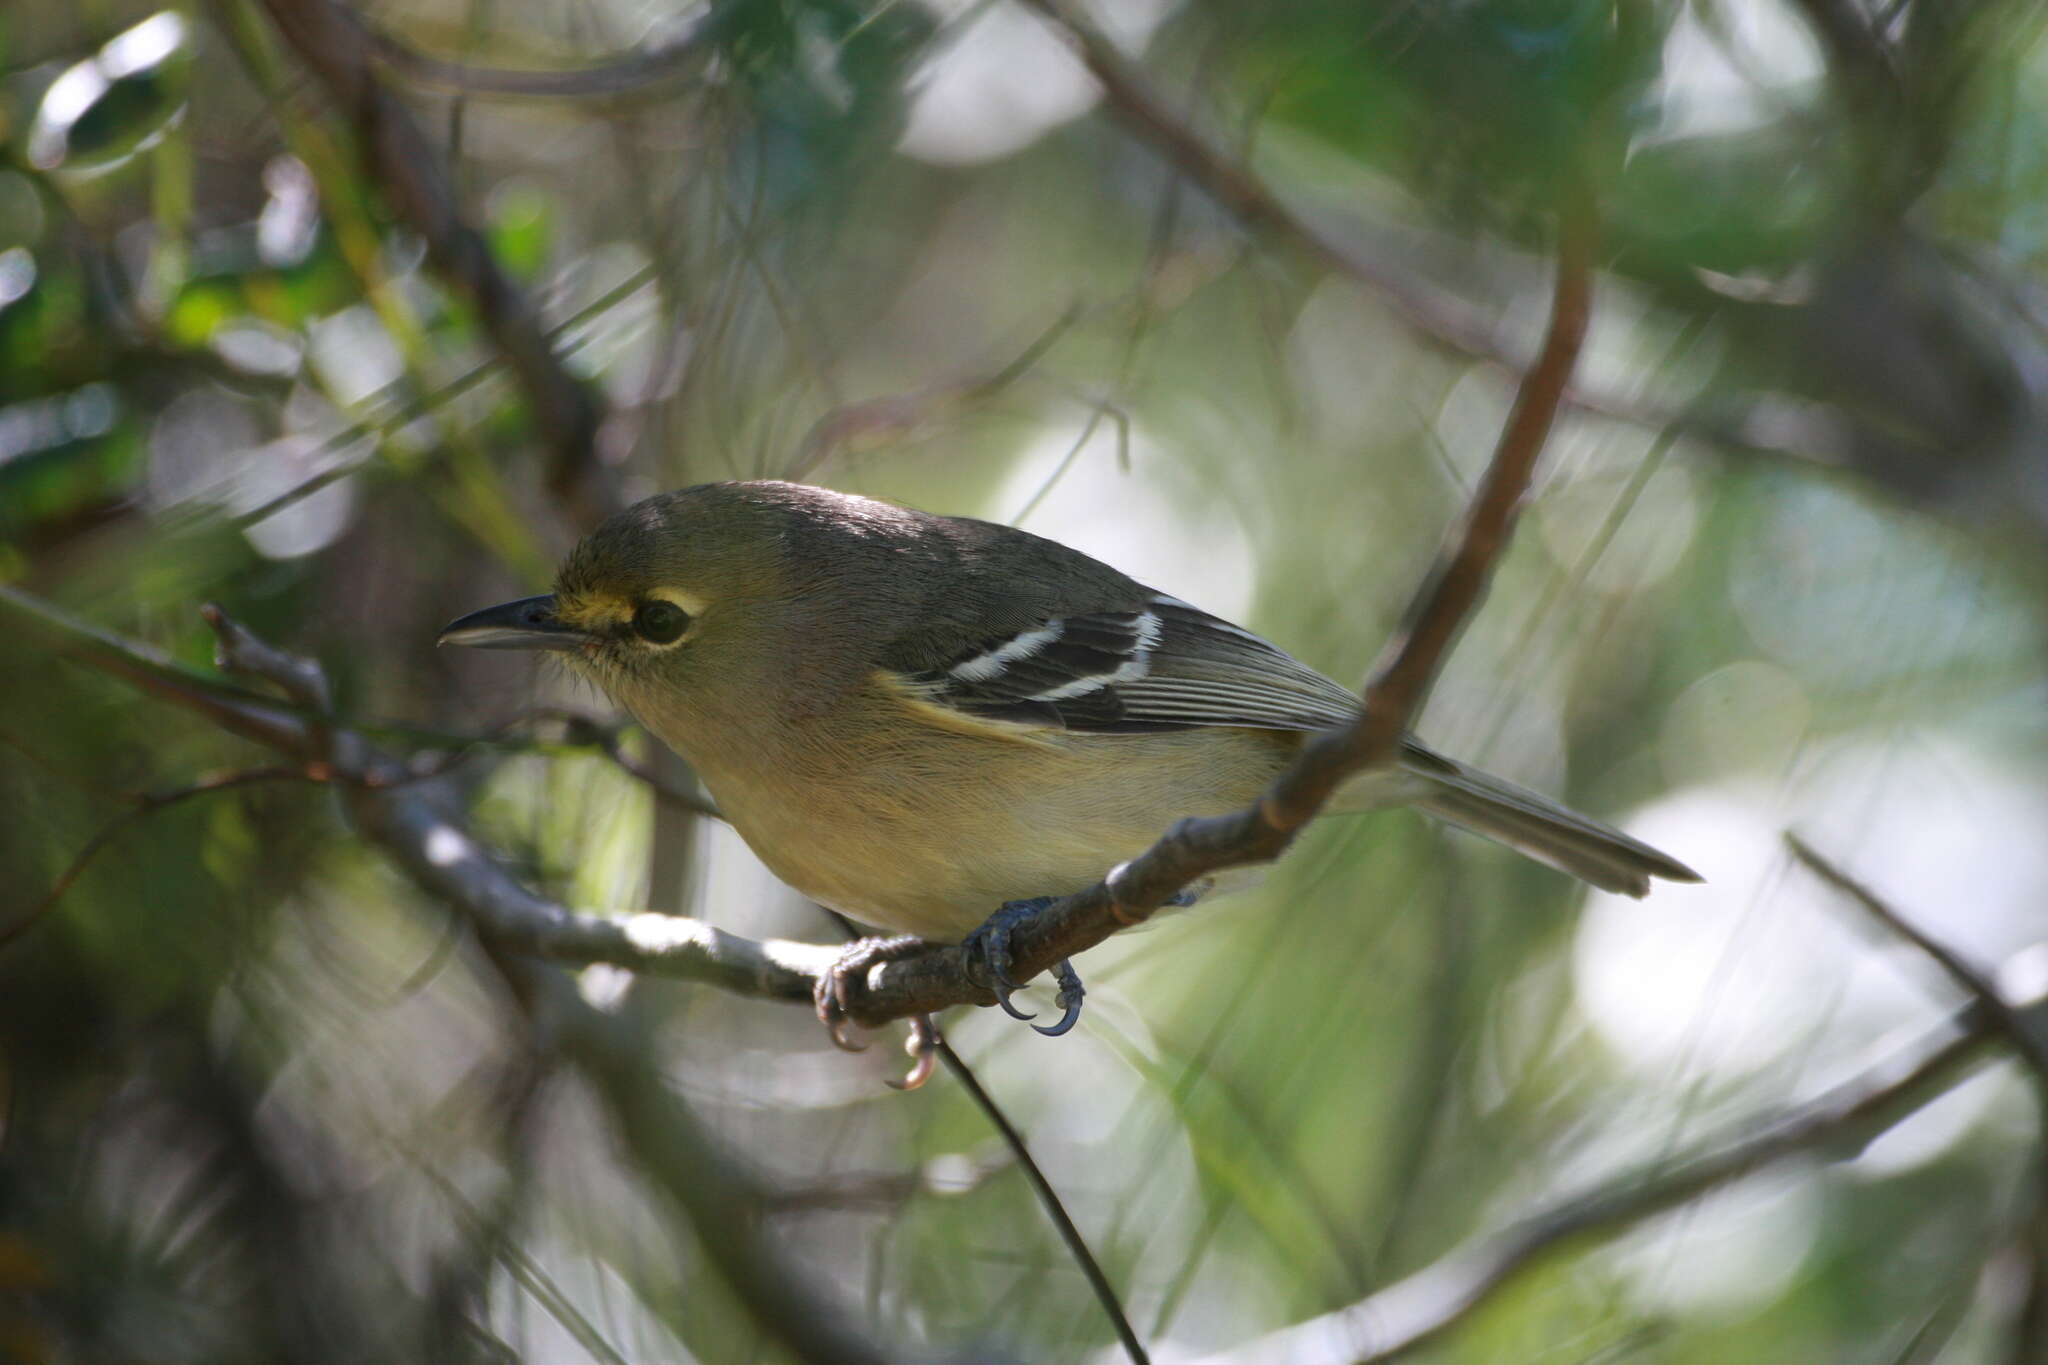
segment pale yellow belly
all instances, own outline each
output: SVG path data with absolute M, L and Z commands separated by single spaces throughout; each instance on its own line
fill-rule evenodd
M 905 752 L 871 746 L 856 761 L 773 765 L 745 774 L 704 770 L 707 784 L 737 830 L 773 872 L 797 890 L 872 927 L 948 941 L 962 937 L 1005 901 L 1079 891 L 1145 848 L 1180 817 L 1223 813 L 1249 804 L 1285 763 L 1301 737 L 1276 732 L 1211 730 L 1139 736 L 1055 735 L 1034 744 L 965 734 L 925 735 Z

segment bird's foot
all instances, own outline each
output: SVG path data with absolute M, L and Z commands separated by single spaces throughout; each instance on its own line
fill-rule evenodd
M 846 1030 L 851 1021 L 848 1012 L 848 992 L 850 983 L 862 977 L 875 966 L 909 957 L 927 947 L 925 941 L 915 936 L 864 937 L 849 942 L 826 970 L 819 975 L 814 990 L 814 1005 L 817 1015 L 836 1047 L 849 1052 L 864 1051 L 867 1045 L 848 1036 Z M 926 1019 L 927 1030 L 936 1038 Z
M 1037 1016 L 1017 1009 L 1010 997 L 1019 985 L 1011 977 L 1012 958 L 1009 945 L 1014 930 L 1055 902 L 1057 898 L 1048 896 L 1006 902 L 963 941 L 969 975 L 978 978 L 994 992 L 1000 1007 L 1013 1018 L 1029 1022 Z M 1060 1036 L 1071 1029 L 1080 1016 L 1085 990 L 1070 961 L 1063 958 L 1053 970 L 1062 1017 L 1053 1025 L 1033 1025 L 1035 1030 L 1047 1036 Z

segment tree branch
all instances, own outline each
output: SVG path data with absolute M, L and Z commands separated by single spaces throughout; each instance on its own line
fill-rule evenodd
M 1101 85 L 1109 112 L 1252 231 L 1284 241 L 1322 268 L 1357 281 L 1377 293 L 1426 341 L 1452 351 L 1519 368 L 1520 358 L 1508 354 L 1476 318 L 1453 311 L 1443 297 L 1420 289 L 1412 277 L 1369 259 L 1316 228 L 1283 203 L 1251 169 L 1223 153 L 1178 115 L 1139 64 L 1134 62 L 1070 0 L 1022 0 L 1048 20 Z
M 1215 871 L 1277 858 L 1347 776 L 1389 759 L 1464 621 L 1477 604 L 1512 526 L 1583 341 L 1590 307 L 1592 231 L 1590 206 L 1579 200 L 1565 211 L 1551 321 L 1542 353 L 1526 376 L 1461 532 L 1422 587 L 1354 722 L 1318 736 L 1255 804 L 1231 815 L 1181 821 L 1149 850 L 1019 927 L 1012 941 L 1018 979 L 1025 979 L 1145 918 L 1184 887 Z M 526 888 L 496 863 L 404 765 L 382 754 L 358 731 L 317 720 L 233 685 L 180 668 L 145 647 L 116 639 L 12 588 L 0 587 L 0 599 L 62 636 L 77 657 L 300 761 L 328 765 L 356 825 L 429 893 L 464 908 L 488 935 L 510 947 L 559 962 L 610 964 L 776 999 L 806 1002 L 835 950 L 817 945 L 746 940 L 685 917 L 647 914 L 612 917 L 573 912 Z M 848 983 L 848 1016 L 869 1027 L 962 1004 L 991 1005 L 993 994 L 972 976 L 958 946 L 935 945 Z M 225 663 L 291 685 L 314 712 L 324 710 L 317 665 L 285 655 L 209 608 Z
M 608 61 L 572 69 L 510 69 L 479 66 L 426 55 L 382 29 L 362 22 L 376 59 L 412 86 L 444 93 L 495 98 L 609 98 L 663 93 L 669 86 L 696 78 L 710 54 L 721 11 L 713 7 L 693 17 L 676 30 Z
M 337 722 L 322 727 L 294 708 L 177 664 L 148 647 L 107 634 L 15 588 L 0 585 L 0 607 L 11 609 L 67 657 L 121 679 L 280 753 L 303 771 L 335 783 L 357 828 L 430 893 L 464 911 L 481 933 L 513 949 L 567 964 L 607 963 L 648 973 L 704 982 L 741 993 L 809 1004 L 818 975 L 837 955 L 831 946 L 742 938 L 693 919 L 663 915 L 603 916 L 572 911 L 527 889 L 485 851 L 436 797 L 436 783 L 417 781 L 408 766 L 384 754 L 361 733 Z M 214 608 L 208 618 L 220 639 L 222 665 L 307 688 L 310 662 L 277 650 Z
M 1347 777 L 1390 759 L 1456 635 L 1480 598 L 1507 538 L 1577 360 L 1589 319 L 1593 217 L 1590 202 L 1575 188 L 1564 211 L 1550 325 L 1538 360 L 1525 375 L 1489 467 L 1458 536 L 1418 592 L 1401 631 L 1366 689 L 1361 712 L 1352 722 L 1315 737 L 1254 805 L 1231 815 L 1181 820 L 1146 852 L 1110 871 L 1098 885 L 1054 903 L 1017 929 L 1011 943 L 1021 981 L 1143 919 L 1187 886 L 1211 872 L 1276 859 Z M 964 952 L 948 947 L 878 967 L 848 993 L 848 1014 L 865 1025 L 900 1016 L 894 1005 L 898 992 L 953 1003 L 983 1003 L 989 998 L 976 986 L 966 999 L 955 998 L 954 983 L 968 983 Z
M 217 636 L 217 665 L 273 685 L 315 716 L 294 718 L 273 737 L 314 772 L 337 784 L 359 829 L 436 897 L 464 912 L 527 1009 L 546 1014 L 545 1034 L 596 1084 L 625 1146 L 654 1187 L 690 1216 L 706 1254 L 761 1326 L 802 1360 L 854 1365 L 886 1365 L 907 1355 L 870 1341 L 835 1301 L 757 1231 L 763 1195 L 750 1173 L 726 1154 L 681 1101 L 669 1093 L 649 1055 L 644 1032 L 590 1008 L 560 974 L 543 972 L 519 954 L 551 955 L 550 947 L 586 939 L 609 958 L 620 945 L 667 960 L 681 973 L 760 995 L 791 991 L 808 1000 L 815 976 L 833 957 L 831 950 L 795 944 L 797 965 L 777 960 L 777 947 L 722 935 L 708 926 L 656 916 L 656 928 L 571 914 L 529 892 L 497 866 L 417 785 L 395 785 L 388 775 L 395 765 L 359 734 L 324 719 L 331 688 L 319 664 L 276 648 L 211 605 L 202 612 Z M 112 637 L 100 638 L 101 655 L 139 653 Z M 63 626 L 63 615 L 50 608 L 36 614 L 46 626 Z M 0 588 L 0 600 L 19 607 L 22 594 Z
M 1456 1326 L 1522 1272 L 1571 1243 L 1627 1228 L 1794 1154 L 1828 1152 L 1840 1160 L 1854 1155 L 1877 1136 L 1957 1083 L 1982 1061 L 1992 1034 L 1979 1015 L 1967 1011 L 1950 1022 L 1961 1034 L 1902 1053 L 1811 1100 L 1744 1123 L 1732 1134 L 1687 1161 L 1632 1170 L 1470 1243 L 1400 1281 L 1347 1307 L 1289 1327 L 1203 1361 L 1200 1365 L 1254 1365 L 1297 1360 L 1374 1362 L 1394 1359 Z
M 1844 895 L 1887 930 L 1913 946 L 1930 959 L 1969 997 L 2026 1061 L 2048 1099 L 2048 1036 L 2044 1036 L 2041 1011 L 2023 1011 L 2006 1000 L 1991 977 L 1956 951 L 1924 931 L 1864 885 L 1817 852 L 1798 835 L 1788 832 L 1784 839 L 1797 860 L 1830 887 Z
M 477 231 L 464 218 L 439 154 L 400 101 L 382 85 L 372 69 L 374 43 L 358 21 L 334 0 L 261 0 L 276 26 L 353 125 L 368 179 L 378 187 L 399 217 L 421 236 L 436 267 L 472 304 L 518 381 L 550 454 L 549 486 L 580 527 L 589 528 L 620 504 L 618 492 L 594 445 L 602 414 L 596 397 L 562 366 L 530 301 L 499 266 Z
M 1853 902 L 1886 929 L 1923 952 L 1973 1001 L 1975 1010 L 1988 1029 L 2004 1037 L 2024 1061 L 2031 1076 L 2039 1122 L 2048 1131 L 2048 1005 L 2038 999 L 2020 1007 L 2008 1001 L 1992 978 L 1955 950 L 1914 924 L 1868 887 L 1813 850 L 1798 835 L 1787 832 L 1785 839 L 1796 859 L 1821 880 Z M 2031 1207 L 2018 1232 L 2026 1247 L 2027 1288 L 2009 1346 L 2008 1358 L 2016 1365 L 2029 1365 L 2042 1359 L 2044 1343 L 2048 1343 L 2048 1150 L 2036 1141 Z

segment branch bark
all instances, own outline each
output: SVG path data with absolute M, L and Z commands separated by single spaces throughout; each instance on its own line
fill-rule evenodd
M 1896 936 L 1915 947 L 1945 973 L 1970 999 L 1983 1028 L 2007 1040 L 2028 1068 L 2040 1125 L 2048 1132 L 2048 1002 L 2038 999 L 2020 1005 L 2008 1000 L 1992 977 L 1960 953 L 1904 916 L 1877 893 L 1821 855 L 1796 834 L 1787 833 L 1785 840 L 1798 862 Z M 2037 1139 L 2033 1159 L 2032 1207 L 2017 1229 L 2027 1265 L 2027 1287 L 2008 1347 L 2007 1358 L 2016 1365 L 2035 1365 L 2048 1347 L 2048 1147 Z
M 451 94 L 510 99 L 537 98 L 609 99 L 665 93 L 672 85 L 698 78 L 711 53 L 713 33 L 723 13 L 715 8 L 696 16 L 676 31 L 609 60 L 573 69 L 518 69 L 481 66 L 432 56 L 416 49 L 386 31 L 363 24 L 378 62 L 415 87 Z
M 752 943 L 692 921 L 650 915 L 620 921 L 574 914 L 532 893 L 497 865 L 432 797 L 432 782 L 418 782 L 360 734 L 328 716 L 331 688 L 319 664 L 271 645 L 210 604 L 202 612 L 217 639 L 216 663 L 225 671 L 254 677 L 284 693 L 294 710 L 181 669 L 140 646 L 103 634 L 12 588 L 0 587 L 0 602 L 70 648 L 75 658 L 130 678 L 294 759 L 298 773 L 335 784 L 357 829 L 436 898 L 461 912 L 553 1046 L 577 1064 L 597 1088 L 628 1151 L 655 1189 L 691 1217 L 705 1253 L 762 1327 L 798 1359 L 844 1365 L 882 1365 L 923 1356 L 870 1340 L 835 1299 L 760 1234 L 764 1191 L 665 1086 L 641 1030 L 589 1007 L 561 974 L 541 970 L 532 956 L 592 960 L 643 959 L 651 967 L 753 994 L 809 1000 L 815 978 L 835 956 L 828 947 Z
M 489 855 L 438 797 L 441 783 L 418 781 L 410 768 L 385 754 L 359 732 L 334 720 L 317 721 L 299 705 L 302 698 L 323 696 L 309 662 L 277 650 L 214 608 L 208 610 L 225 662 L 239 668 L 274 668 L 273 681 L 297 676 L 304 690 L 288 704 L 183 667 L 141 644 L 109 635 L 18 589 L 0 585 L 0 605 L 69 659 L 113 676 L 277 752 L 302 770 L 335 784 L 356 827 L 430 894 L 462 910 L 482 934 L 510 949 L 567 964 L 609 963 L 642 972 L 702 982 L 746 994 L 809 1004 L 819 975 L 837 955 L 832 946 L 740 938 L 698 920 L 662 915 L 604 916 L 572 911 L 528 889 Z
M 1567 1245 L 1622 1230 L 1794 1154 L 1827 1152 L 1839 1159 L 1853 1156 L 1882 1132 L 1956 1084 L 1983 1060 L 1993 1036 L 1979 1014 L 1967 1011 L 1950 1022 L 1961 1033 L 1894 1057 L 1816 1098 L 1744 1124 L 1726 1138 L 1686 1161 L 1624 1173 L 1472 1242 L 1389 1287 L 1348 1306 L 1200 1361 L 1200 1365 L 1258 1365 L 1301 1360 L 1373 1362 L 1391 1360 L 1428 1342 L 1458 1324 L 1520 1274 Z
M 432 799 L 431 783 L 389 784 L 406 773 L 345 725 L 315 726 L 296 710 L 174 665 L 147 649 L 95 630 L 12 588 L 0 587 L 0 603 L 59 642 L 77 660 L 124 678 L 314 768 L 325 765 L 358 828 L 434 896 L 456 907 L 494 947 L 571 963 L 601 961 L 774 999 L 808 1002 L 816 979 L 836 955 L 830 946 L 744 940 L 680 917 L 645 915 L 618 920 L 569 911 L 524 888 Z M 1796 1153 L 1852 1156 L 1873 1138 L 1971 1073 L 2002 1037 L 2025 1049 L 1981 998 L 1953 1018 L 1941 1037 L 1894 1057 L 1811 1100 L 1745 1123 L 1689 1160 L 1631 1171 L 1525 1217 L 1361 1301 L 1215 1357 L 1208 1365 L 1255 1365 L 1281 1359 L 1389 1360 L 1453 1328 L 1531 1266 L 1572 1244 L 1626 1228 Z M 640 1074 L 613 1024 L 579 1011 L 560 1032 L 565 1044 L 603 1083 L 632 1148 L 672 1197 L 706 1217 L 733 1211 L 699 1209 L 696 1172 L 716 1154 L 676 1100 Z M 211 610 L 225 665 L 258 669 L 301 702 L 325 697 L 324 682 L 307 662 L 279 651 Z M 930 975 L 939 995 L 968 1004 L 978 988 L 943 976 L 954 950 L 939 948 L 922 960 L 926 971 L 870 990 L 870 1006 L 928 1009 L 916 992 Z M 1417 630 L 1397 648 L 1379 680 L 1415 679 L 1447 640 L 1440 629 Z M 1477 593 L 1455 553 L 1436 581 L 1428 602 Z M 784 1294 L 759 1282 L 761 1247 L 726 1268 L 766 1304 Z M 872 1360 L 860 1340 L 831 1327 L 829 1359 Z M 570 992 L 550 989 L 553 1010 L 588 1011 Z M 1354 750 L 1332 742 L 1333 763 Z M 2015 1021 L 2029 1033 L 2035 1009 Z
M 1131 60 L 1072 0 L 1022 0 L 1051 24 L 1101 85 L 1109 112 L 1252 231 L 1283 241 L 1322 268 L 1357 281 L 1380 295 L 1399 316 L 1430 344 L 1518 369 L 1522 358 L 1508 354 L 1475 317 L 1461 315 L 1443 297 L 1426 292 L 1410 276 L 1377 263 L 1316 228 L 1289 207 L 1249 168 L 1223 153 L 1179 115 L 1138 63 Z
M 1398 634 L 1365 690 L 1361 712 L 1352 722 L 1316 737 L 1253 806 L 1227 816 L 1184 819 L 1140 856 L 1110 871 L 1100 883 L 1049 906 L 1017 930 L 1011 944 L 1021 981 L 1145 918 L 1185 887 L 1211 872 L 1277 858 L 1347 777 L 1391 759 L 1451 645 L 1481 598 L 1509 534 L 1579 356 L 1590 314 L 1594 219 L 1590 199 L 1574 186 L 1561 213 L 1559 256 L 1548 332 L 1536 362 L 1525 375 L 1485 476 L 1457 536 L 1418 592 Z M 875 1024 L 899 1016 L 892 1007 L 899 992 L 950 1003 L 985 1003 L 989 997 L 968 979 L 962 949 L 938 949 L 877 968 L 849 993 L 848 1012 L 858 1023 Z M 967 999 L 954 998 L 956 983 L 969 986 Z
M 381 83 L 373 68 L 376 46 L 358 20 L 333 0 L 261 0 L 277 28 L 353 126 L 367 178 L 384 194 L 396 214 L 421 236 L 438 271 L 469 300 L 518 381 L 550 456 L 549 487 L 585 530 L 621 505 L 615 481 L 595 450 L 601 415 L 598 399 L 562 365 L 530 300 L 500 267 L 477 231 L 465 220 L 439 154 L 399 99 Z
M 110 637 L 14 589 L 0 587 L 0 599 L 62 635 L 80 658 L 302 762 L 329 765 L 355 824 L 429 893 L 464 908 L 491 937 L 523 952 L 566 963 L 602 962 L 776 999 L 808 1001 L 834 950 L 814 945 L 746 940 L 685 917 L 645 914 L 615 917 L 578 913 L 537 895 L 505 872 L 410 772 L 359 734 L 325 719 L 325 698 L 302 680 L 320 677 L 317 665 L 282 654 L 209 608 L 226 660 L 279 680 L 302 679 L 292 707 L 170 664 L 144 647 Z M 1111 870 L 1093 887 L 1061 900 L 1018 929 L 1012 943 L 1018 979 L 1026 979 L 1146 918 L 1184 887 L 1212 872 L 1278 857 L 1347 777 L 1388 761 L 1465 620 L 1477 605 L 1508 536 L 1576 362 L 1590 312 L 1593 229 L 1590 203 L 1576 196 L 1563 213 L 1551 321 L 1542 352 L 1525 376 L 1485 477 L 1456 536 L 1420 589 L 1353 722 L 1316 738 L 1253 806 L 1227 816 L 1182 820 L 1141 856 Z M 956 1005 L 992 1005 L 994 996 L 972 976 L 959 946 L 935 945 L 915 956 L 886 964 L 848 985 L 848 1014 L 868 1028 Z

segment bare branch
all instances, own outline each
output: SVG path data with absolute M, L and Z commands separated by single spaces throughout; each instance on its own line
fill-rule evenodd
M 1317 736 L 1253 807 L 1225 816 L 1183 820 L 1144 853 L 1111 871 L 1098 885 L 1057 902 L 1018 928 L 1011 943 L 1021 981 L 1143 919 L 1183 888 L 1211 872 L 1276 858 L 1347 777 L 1389 759 L 1467 616 L 1483 594 L 1493 563 L 1503 548 L 1577 359 L 1590 315 L 1592 206 L 1577 195 L 1564 213 L 1550 327 L 1536 364 L 1528 371 L 1461 532 L 1418 593 L 1403 629 L 1365 691 L 1363 708 L 1355 721 Z M 949 948 L 886 964 L 855 983 L 847 1004 L 850 1018 L 869 1025 L 910 1012 L 896 1008 L 899 991 L 928 1002 L 982 1003 L 989 997 L 968 980 L 962 949 Z
M 2043 1037 L 2037 1015 L 2027 1015 L 2006 1000 L 1990 976 L 1913 923 L 1864 885 L 1817 852 L 1798 835 L 1788 832 L 1784 839 L 1797 860 L 1829 886 L 1845 895 L 1885 928 L 1920 950 L 1972 998 L 1993 1026 L 2010 1041 L 2028 1064 L 2048 1097 L 2048 1038 Z
M 1479 1239 L 1366 1299 L 1206 1359 L 1201 1365 L 1254 1365 L 1297 1360 L 1374 1362 L 1394 1359 L 1457 1325 L 1520 1274 L 1567 1245 L 1624 1229 L 1795 1154 L 1827 1154 L 1837 1159 L 1853 1156 L 1878 1135 L 1958 1083 L 1984 1059 L 1991 1033 L 1974 1013 L 1964 1013 L 1950 1023 L 1962 1033 L 1897 1055 L 1811 1100 L 1740 1124 L 1727 1138 L 1686 1161 L 1628 1172 Z
M 809 1003 L 818 977 L 836 955 L 830 946 L 744 938 L 683 917 L 655 915 L 612 917 L 573 912 L 525 888 L 470 836 L 460 821 L 435 799 L 432 783 L 416 782 L 406 766 L 381 752 L 359 733 L 339 724 L 324 727 L 270 699 L 182 667 L 147 647 L 100 631 L 17 589 L 0 585 L 0 601 L 78 662 L 107 672 L 282 754 L 304 772 L 336 783 L 357 826 L 430 893 L 463 910 L 484 934 L 515 950 L 570 964 L 608 963 L 648 973 L 701 981 L 744 994 Z M 224 663 L 281 687 L 306 687 L 308 662 L 271 646 L 216 610 L 213 615 Z
M 614 59 L 578 68 L 553 70 L 491 68 L 453 61 L 422 53 L 384 30 L 363 23 L 377 60 L 412 86 L 443 93 L 495 98 L 599 98 L 665 94 L 672 86 L 699 78 L 709 54 L 719 12 L 710 8 L 676 30 Z
M 1592 231 L 1590 205 L 1577 201 L 1565 212 L 1551 322 L 1542 353 L 1527 374 L 1461 532 L 1419 592 L 1405 627 L 1367 688 L 1357 720 L 1315 738 L 1255 805 L 1231 815 L 1181 821 L 1146 852 L 1020 926 L 1012 943 L 1020 979 L 1025 979 L 1141 920 L 1187 885 L 1216 870 L 1275 859 L 1347 776 L 1388 760 L 1460 628 L 1483 594 L 1493 563 L 1503 548 L 1576 361 L 1590 307 Z M 523 887 L 492 860 L 451 815 L 415 788 L 400 790 L 408 772 L 345 726 L 324 734 L 322 723 L 161 660 L 148 650 L 103 634 L 13 589 L 0 588 L 0 598 L 89 648 L 89 661 L 302 761 L 331 764 L 356 824 L 431 893 L 461 906 L 506 945 L 557 961 L 609 963 L 778 999 L 807 1000 L 832 951 L 812 944 L 754 943 L 683 917 L 646 914 L 617 918 L 573 912 Z M 993 1004 L 992 993 L 971 976 L 961 948 L 935 944 L 929 951 L 879 967 L 848 983 L 848 1017 L 869 1027 L 962 1004 Z M 255 672 L 293 695 L 304 695 L 306 663 L 272 650 L 217 612 L 208 617 L 223 640 L 224 662 Z
M 323 84 L 354 129 L 367 172 L 401 218 L 422 237 L 437 268 L 473 305 L 516 377 L 551 454 L 549 486 L 582 527 L 593 525 L 620 503 L 617 491 L 594 446 L 601 415 L 596 397 L 562 366 L 530 301 L 498 265 L 479 233 L 464 219 L 440 156 L 401 102 L 384 87 L 372 69 L 373 42 L 349 11 L 332 0 L 261 0 L 281 33 Z
M 332 711 L 332 695 L 324 669 L 313 660 L 278 649 L 234 621 L 215 603 L 206 603 L 199 612 L 217 637 L 216 665 L 226 671 L 242 673 L 272 683 L 292 702 L 322 718 Z
M 891 1365 L 934 1358 L 893 1344 L 887 1348 L 867 1338 L 836 1301 L 759 1232 L 767 1197 L 743 1166 L 717 1143 L 687 1106 L 667 1088 L 647 1051 L 644 1029 L 633 1029 L 627 1019 L 602 1014 L 584 1003 L 557 973 L 536 982 L 552 1035 L 597 1087 L 623 1144 L 656 1188 L 691 1219 L 707 1256 L 766 1333 L 781 1342 L 795 1359 L 832 1365 Z
M 1025 1144 L 1021 1134 L 952 1047 L 941 1039 L 935 1044 L 938 1055 L 959 1084 L 996 1127 L 1055 1226 L 1055 1230 L 1084 1275 L 1113 1326 L 1126 1357 L 1136 1365 L 1148 1365 L 1149 1357 L 1113 1288 L 1058 1195 Z
M 430 894 L 459 907 L 506 948 L 569 964 L 607 963 L 643 972 L 702 982 L 744 994 L 808 1004 L 819 976 L 837 956 L 834 947 L 777 940 L 751 940 L 685 917 L 649 914 L 614 917 L 574 912 L 526 888 L 486 852 L 454 817 L 416 789 L 396 791 L 344 785 L 350 817 L 358 828 Z
M 806 480 L 841 450 L 874 442 L 898 439 L 995 395 L 1019 379 L 1055 345 L 1080 316 L 1079 306 L 1070 306 L 1018 356 L 991 374 L 902 393 L 837 404 L 811 425 L 781 477 L 797 481 Z
M 51 912 L 109 843 L 133 823 L 190 798 L 262 782 L 313 780 L 312 775 L 300 768 L 266 767 L 209 774 L 185 786 L 163 791 L 133 795 L 131 807 L 108 820 L 87 840 L 35 907 L 0 928 L 0 947 L 5 947 L 29 931 Z
M 1251 230 L 1281 240 L 1324 269 L 1348 277 L 1373 290 L 1426 341 L 1454 352 L 1518 368 L 1522 358 L 1508 353 L 1478 319 L 1443 295 L 1420 288 L 1412 275 L 1374 261 L 1312 225 L 1283 203 L 1251 169 L 1228 156 L 1181 118 L 1139 65 L 1131 60 L 1070 0 L 1023 0 L 1045 17 L 1071 46 L 1102 87 L 1108 111 Z
M 2029 1008 L 2016 1007 L 2006 999 L 1994 980 L 1959 953 L 1906 918 L 1869 888 L 1816 852 L 1797 835 L 1789 832 L 1784 837 L 1795 858 L 1829 886 L 1843 894 L 1891 932 L 1921 950 L 1972 999 L 1985 1024 L 2008 1041 L 2028 1066 L 2042 1123 L 2048 1125 L 2048 1013 L 2039 1000 Z M 2017 1365 L 2028 1365 L 2041 1359 L 2044 1344 L 2048 1344 L 2048 1152 L 2036 1145 L 2031 1207 L 2018 1232 L 2026 1247 L 2028 1286 L 2009 1347 L 2009 1358 Z

